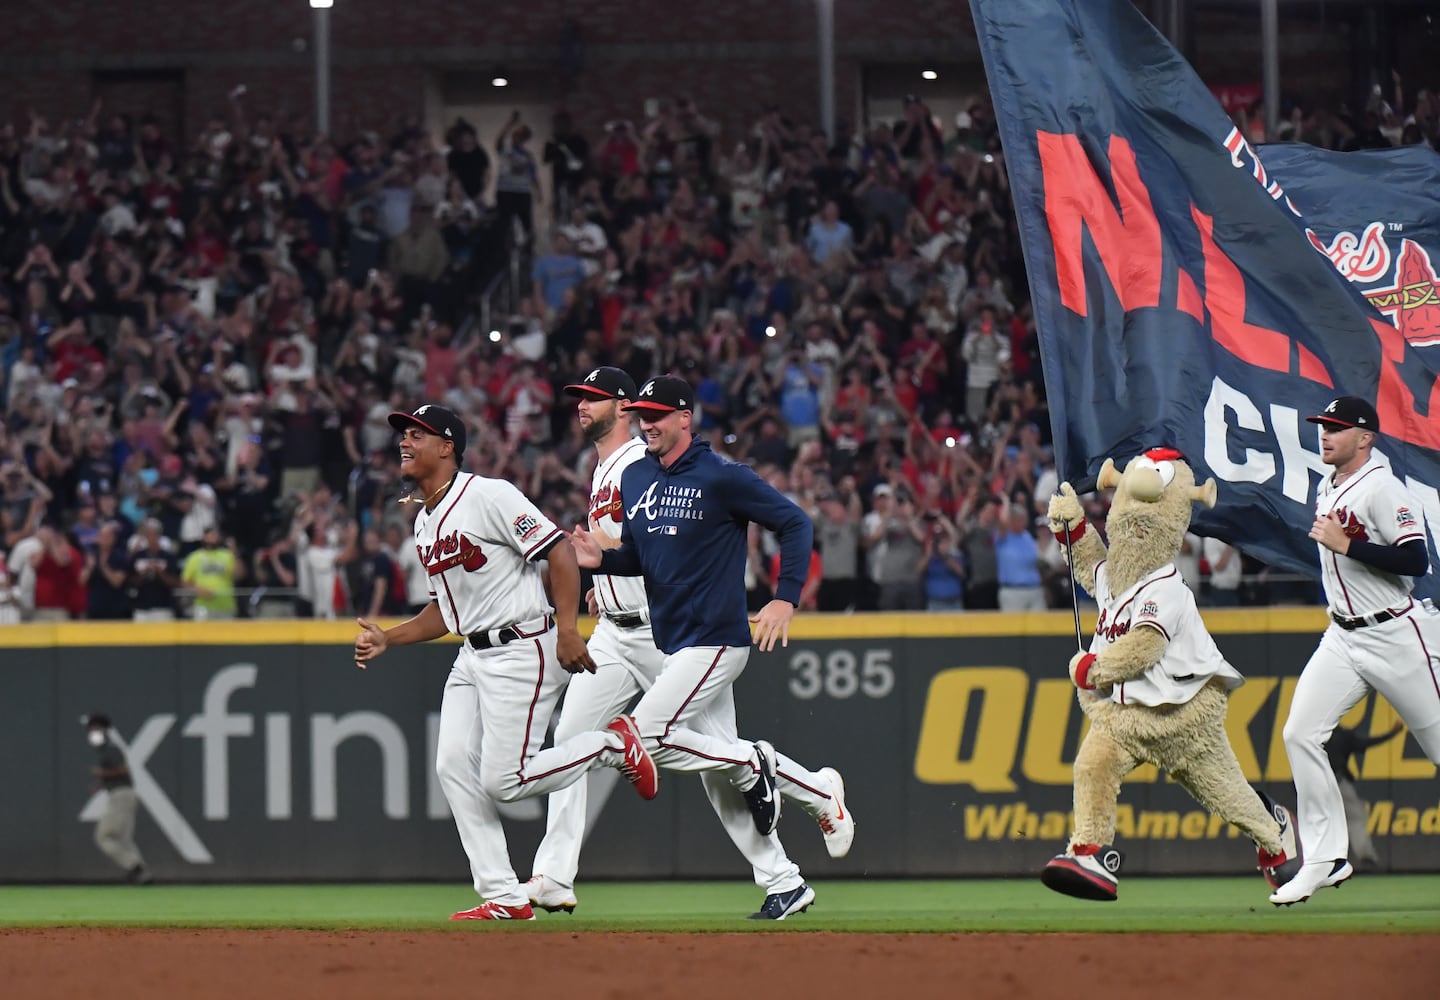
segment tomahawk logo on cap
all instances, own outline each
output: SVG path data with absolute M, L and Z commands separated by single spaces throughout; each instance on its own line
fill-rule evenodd
M 1321 413 L 1305 418 L 1309 422 L 1341 428 L 1357 428 L 1378 433 L 1380 429 L 1378 415 L 1373 406 L 1360 397 L 1350 396 L 1341 396 L 1330 402 Z
M 616 367 L 602 366 L 594 369 L 580 382 L 565 386 L 564 391 L 569 395 L 583 398 L 632 400 L 637 395 L 634 381 L 628 373 Z
M 435 404 L 423 404 L 412 412 L 396 411 L 390 413 L 386 419 L 395 430 L 403 432 L 407 427 L 414 426 L 432 434 L 446 438 L 454 443 L 454 451 L 457 461 L 461 459 L 466 446 L 466 436 L 465 423 L 457 414 L 445 407 Z
M 623 406 L 626 411 L 643 410 L 663 413 L 681 410 L 693 410 L 693 390 L 689 383 L 683 379 L 672 375 L 662 375 L 649 380 L 641 389 L 636 400 Z

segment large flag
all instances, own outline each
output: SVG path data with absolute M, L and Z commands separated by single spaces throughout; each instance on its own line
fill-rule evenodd
M 1073 482 L 1091 479 L 1106 456 L 1123 461 L 1155 443 L 1175 446 L 1220 484 L 1220 505 L 1195 517 L 1196 530 L 1229 541 L 1273 566 L 1317 573 L 1317 547 L 1307 537 L 1323 465 L 1316 426 L 1303 421 L 1338 394 L 1354 394 L 1375 402 L 1383 433 L 1377 447 L 1427 511 L 1433 553 L 1440 517 L 1440 284 L 1432 263 L 1440 263 L 1440 165 L 1430 149 L 1339 155 L 1300 145 L 1251 148 L 1189 66 L 1128 0 L 970 0 L 1004 146 L 1030 279 L 1060 474 Z M 1434 595 L 1433 572 L 1416 589 Z

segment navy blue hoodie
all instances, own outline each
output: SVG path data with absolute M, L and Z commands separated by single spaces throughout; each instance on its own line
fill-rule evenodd
M 781 567 L 775 597 L 798 606 L 811 556 L 813 526 L 804 511 L 769 485 L 747 466 L 714 455 L 707 441 L 695 440 L 667 470 L 652 453 L 633 463 L 622 474 L 621 491 L 626 503 L 620 547 L 604 551 L 598 573 L 645 577 L 655 644 L 667 654 L 692 646 L 747 646 L 751 644 L 744 583 L 748 526 L 751 521 L 778 533 L 781 546 Z

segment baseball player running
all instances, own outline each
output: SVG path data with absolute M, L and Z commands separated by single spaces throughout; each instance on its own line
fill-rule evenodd
M 1440 618 L 1428 603 L 1416 603 L 1411 596 L 1413 579 L 1427 574 L 1429 562 L 1423 514 L 1419 503 L 1371 450 L 1380 428 L 1375 408 L 1358 397 L 1342 396 L 1308 421 L 1320 424 L 1322 460 L 1336 470 L 1321 482 L 1310 537 L 1318 543 L 1331 623 L 1298 680 L 1283 735 L 1297 790 L 1299 831 L 1306 864 L 1269 897 L 1273 904 L 1288 905 L 1306 900 L 1318 889 L 1338 885 L 1353 875 L 1342 795 L 1324 747 L 1342 716 L 1373 689 L 1381 693 L 1404 720 L 1430 760 L 1440 764 L 1440 681 L 1435 660 L 1440 654 Z
M 589 599 L 600 620 L 587 646 L 598 669 L 571 677 L 555 733 L 557 743 L 596 728 L 619 715 L 636 695 L 651 688 L 664 667 L 666 656 L 655 646 L 644 583 L 640 577 L 597 575 Z M 621 412 L 622 405 L 636 400 L 636 386 L 626 371 L 601 366 L 564 391 L 578 398 L 577 415 L 587 439 L 594 444 L 599 458 L 592 479 L 589 530 L 603 548 L 619 545 L 625 509 L 621 481 L 623 472 L 646 455 L 646 440 L 632 436 L 629 416 Z M 537 851 L 531 879 L 525 885 L 531 904 L 551 911 L 573 911 L 577 903 L 573 887 L 585 830 L 587 782 L 578 782 L 550 795 L 546 834 Z M 738 849 L 751 861 L 757 883 L 768 889 L 783 890 L 800 879 L 776 834 L 760 835 L 741 794 L 722 772 L 705 770 L 700 777 L 712 805 Z M 778 793 L 797 802 L 818 821 L 830 857 L 846 856 L 854 836 L 854 819 L 845 804 L 843 780 L 832 767 L 812 772 L 776 752 Z M 732 741 L 736 738 L 733 703 L 727 713 L 714 703 L 689 723 L 699 733 Z
M 757 624 L 755 639 L 763 652 L 788 642 L 788 626 L 796 608 L 811 554 L 812 526 L 804 512 L 745 466 L 722 459 L 691 434 L 693 391 L 685 380 L 667 375 L 649 380 L 625 410 L 638 413 L 647 453 L 622 473 L 623 517 L 619 546 L 605 549 L 597 536 L 578 525 L 570 537 L 582 565 L 608 576 L 644 576 L 655 645 L 666 654 L 658 678 L 634 709 L 633 723 L 659 765 L 675 770 L 712 772 L 739 789 L 759 835 L 769 837 L 778 823 L 782 799 L 777 787 L 778 757 L 767 742 L 748 743 L 737 739 L 732 686 L 748 660 L 752 640 L 749 623 Z M 750 520 L 778 533 L 782 552 L 777 597 L 747 622 L 744 583 L 747 531 Z M 808 908 L 816 896 L 776 841 L 774 861 L 782 867 L 760 873 L 758 844 L 749 856 L 768 895 L 753 919 L 782 919 Z M 727 812 L 721 812 L 728 830 L 736 834 Z
M 577 628 L 580 576 L 574 553 L 559 530 L 513 484 L 460 471 L 466 440 L 465 423 L 450 410 L 428 403 L 409 413 L 391 413 L 388 420 L 401 434 L 401 472 L 418 484 L 414 499 L 425 504 L 414 523 L 416 545 L 430 581 L 432 601 L 416 616 L 387 630 L 360 619 L 354 659 L 362 668 L 389 647 L 430 640 L 451 632 L 465 637 L 444 689 L 437 745 L 437 773 L 471 866 L 475 889 L 485 902 L 450 918 L 468 920 L 534 920 L 532 908 L 511 867 L 504 833 L 495 804 L 552 792 L 577 781 L 596 763 L 619 768 L 644 799 L 656 796 L 656 768 L 627 720 L 616 719 L 602 731 L 579 732 L 541 752 L 549 722 L 569 672 L 596 669 Z M 549 607 L 537 561 L 547 561 L 556 608 Z

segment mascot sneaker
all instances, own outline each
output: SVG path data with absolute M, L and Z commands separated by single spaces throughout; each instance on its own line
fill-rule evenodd
M 567 887 L 544 875 L 537 874 L 527 881 L 523 887 L 531 905 L 552 913 L 560 911 L 572 914 L 578 904 L 573 888 Z
M 1080 846 L 1055 857 L 1042 870 L 1041 879 L 1044 885 L 1056 892 L 1082 899 L 1101 901 L 1114 901 L 1118 894 L 1118 873 L 1123 860 L 1123 853 L 1111 845 L 1096 847 Z
M 534 920 L 535 916 L 529 903 L 519 906 L 511 906 L 492 901 L 487 901 L 479 906 L 452 914 L 449 919 L 453 921 L 468 920 Z
M 1271 855 L 1262 848 L 1257 847 L 1258 867 L 1272 889 L 1277 889 L 1293 879 L 1303 865 L 1302 850 L 1299 838 L 1297 822 L 1292 812 L 1286 807 L 1275 802 L 1264 792 L 1257 790 L 1259 797 L 1280 826 L 1281 852 L 1277 855 Z
M 830 804 L 814 816 L 822 832 L 828 855 L 833 858 L 843 858 L 849 853 L 855 834 L 855 821 L 845 802 L 845 787 L 841 776 L 834 768 L 826 767 L 816 773 L 829 781 L 831 798 Z
M 1354 874 L 1354 870 L 1346 858 L 1327 862 L 1304 863 L 1297 874 L 1268 897 L 1275 906 L 1286 906 L 1305 901 L 1316 891 L 1321 888 L 1338 886 Z

